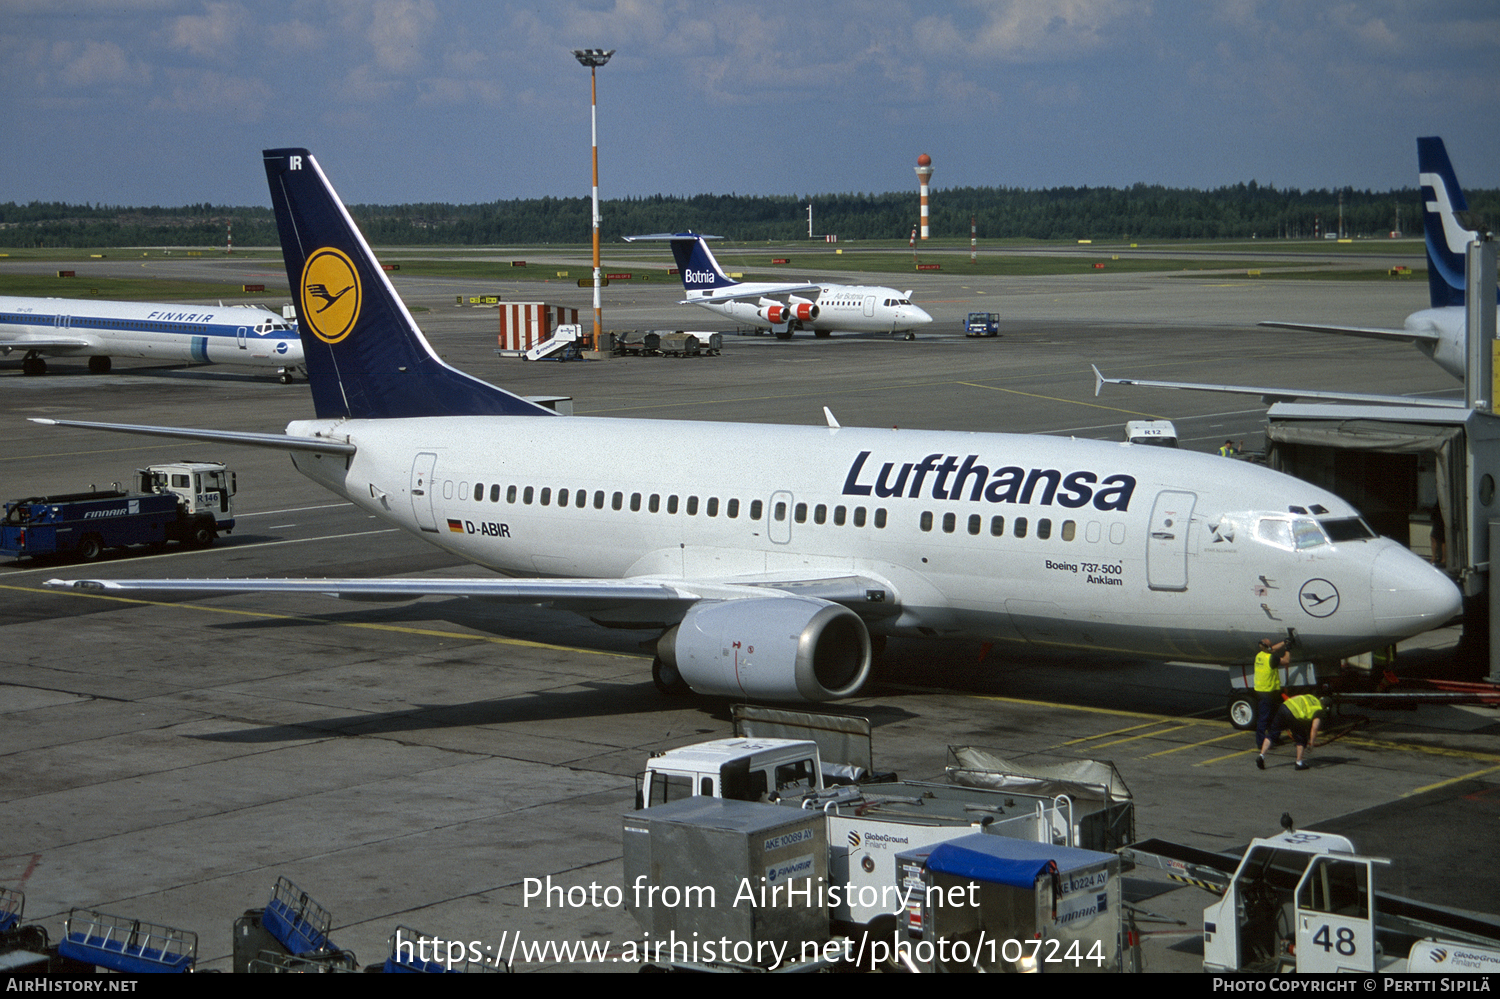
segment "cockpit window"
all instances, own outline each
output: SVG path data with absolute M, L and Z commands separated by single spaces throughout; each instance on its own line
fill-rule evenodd
M 1290 523 L 1286 520 L 1268 519 L 1260 519 L 1256 527 L 1256 539 L 1275 546 L 1289 549 L 1293 548 L 1293 543 Z
M 1290 521 L 1263 517 L 1256 525 L 1256 540 L 1286 549 L 1304 550 L 1326 544 L 1328 540 L 1317 522 L 1307 518 L 1295 518 Z
M 1375 538 L 1375 533 L 1359 516 L 1348 518 L 1332 518 L 1319 521 L 1330 541 L 1336 544 L 1341 542 L 1367 540 Z
M 1302 550 L 1326 544 L 1327 540 L 1317 522 L 1310 519 L 1298 518 L 1292 522 L 1292 531 L 1296 548 Z

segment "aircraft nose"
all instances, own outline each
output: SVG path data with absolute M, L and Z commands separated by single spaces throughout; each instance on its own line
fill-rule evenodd
M 1383 637 L 1406 638 L 1440 626 L 1462 612 L 1462 596 L 1457 586 L 1443 573 L 1408 550 L 1394 545 L 1378 556 L 1373 564 L 1371 582 L 1373 616 L 1377 632 Z
M 933 321 L 931 316 L 919 307 L 911 306 L 910 320 L 915 323 L 925 325 L 932 323 Z

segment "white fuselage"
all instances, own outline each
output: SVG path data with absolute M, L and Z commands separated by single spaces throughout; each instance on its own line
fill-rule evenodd
M 48 356 L 88 356 L 146 358 L 171 362 L 244 364 L 282 368 L 300 367 L 304 360 L 296 328 L 279 316 L 263 308 L 250 306 L 210 306 L 61 299 L 4 297 L 0 299 L 0 353 L 22 352 Z
M 818 307 L 817 319 L 799 322 L 797 327 L 818 332 L 849 332 L 882 333 L 909 332 L 929 325 L 933 318 L 921 308 L 913 304 L 903 293 L 887 287 L 836 285 L 822 285 L 815 299 L 792 297 L 792 301 L 813 301 Z M 755 301 L 694 302 L 742 325 L 767 325 Z
M 1201 454 L 1094 441 L 1012 435 L 579 418 L 445 417 L 418 419 L 296 422 L 287 433 L 345 438 L 359 449 L 353 457 L 295 454 L 298 470 L 371 512 L 473 562 L 509 575 L 564 577 L 652 577 L 711 585 L 856 576 L 883 582 L 893 613 L 870 624 L 875 633 L 977 638 L 1208 661 L 1244 659 L 1260 636 L 1297 631 L 1301 656 L 1340 656 L 1361 652 L 1440 625 L 1460 609 L 1457 589 L 1432 567 L 1389 538 L 1329 541 L 1360 521 L 1351 506 L 1326 491 L 1261 467 Z M 672 442 L 657 460 L 642 460 L 639 442 L 647 438 Z
M 1416 346 L 1453 377 L 1463 380 L 1465 376 L 1467 331 L 1467 309 L 1459 306 L 1444 306 L 1422 310 L 1407 316 L 1404 325 L 1405 329 L 1436 337 L 1417 341 Z

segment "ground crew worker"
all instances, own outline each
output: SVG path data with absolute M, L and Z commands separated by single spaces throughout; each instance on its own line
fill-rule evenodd
M 1287 728 L 1291 730 L 1296 749 L 1296 760 L 1294 768 L 1299 771 L 1309 769 L 1309 765 L 1304 759 L 1304 752 L 1316 744 L 1316 739 L 1326 712 L 1322 702 L 1315 694 L 1303 694 L 1286 700 L 1278 710 L 1270 729 L 1275 734 Z M 1265 770 L 1265 754 L 1271 747 L 1272 739 L 1268 736 L 1262 744 L 1257 761 L 1257 768 Z
M 1285 640 L 1273 644 L 1270 638 L 1262 638 L 1259 643 L 1259 651 L 1255 658 L 1254 677 L 1254 689 L 1257 696 L 1256 721 L 1256 748 L 1260 747 L 1271 735 L 1269 728 L 1272 719 L 1281 703 L 1281 686 L 1279 668 L 1290 664 L 1290 655 L 1286 648 L 1289 643 Z
M 1218 450 L 1218 454 L 1223 457 L 1235 457 L 1238 453 L 1240 449 L 1236 447 L 1233 441 L 1227 439 L 1224 443 Z

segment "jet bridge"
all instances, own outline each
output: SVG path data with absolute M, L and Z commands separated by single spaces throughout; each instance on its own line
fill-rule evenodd
M 1470 662 L 1489 662 L 1488 638 L 1490 615 L 1490 521 L 1500 518 L 1500 508 L 1495 505 L 1495 480 L 1500 471 L 1500 418 L 1480 409 L 1278 403 L 1269 408 L 1267 434 L 1269 466 L 1336 493 L 1360 509 L 1375 532 L 1404 541 L 1416 552 L 1435 553 L 1439 566 L 1458 581 L 1465 595 L 1464 650 Z M 1446 541 L 1434 546 L 1433 533 L 1445 529 Z

